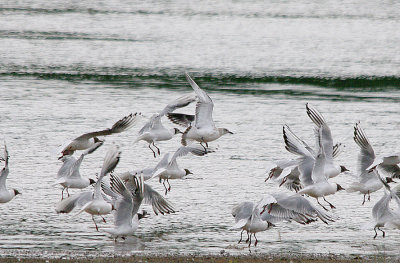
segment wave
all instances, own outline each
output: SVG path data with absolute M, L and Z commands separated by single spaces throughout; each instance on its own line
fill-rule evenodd
M 302 85 L 314 86 L 341 89 L 361 89 L 364 91 L 376 91 L 392 89 L 400 89 L 400 76 L 352 76 L 348 77 L 322 76 L 306 76 L 262 75 L 251 74 L 203 73 L 190 71 L 196 80 L 204 86 L 218 87 L 222 90 L 229 90 L 233 91 L 243 89 L 249 91 L 258 87 L 263 84 Z M 67 70 L 60 68 L 52 68 L 47 70 L 25 71 L 20 70 L 14 71 L 0 72 L 0 77 L 24 78 L 28 77 L 40 79 L 74 81 L 87 81 L 102 82 L 112 84 L 131 83 L 138 87 L 177 87 L 188 86 L 184 74 L 184 70 L 168 70 L 164 69 L 154 70 L 115 68 L 93 69 L 78 68 Z
M 17 39 L 29 39 L 52 40 L 77 40 L 110 41 L 115 41 L 138 42 L 143 42 L 147 40 L 140 40 L 129 38 L 124 38 L 118 35 L 104 36 L 99 36 L 96 34 L 92 34 L 73 32 L 68 32 L 46 31 L 20 31 L 4 30 L 0 30 L 0 38 Z
M 307 13 L 292 13 L 272 12 L 248 10 L 235 11 L 217 10 L 207 10 L 183 9 L 179 7 L 165 8 L 158 10 L 149 10 L 126 8 L 128 9 L 102 9 L 86 7 L 75 7 L 58 8 L 54 8 L 14 7 L 0 7 L 0 13 L 23 13 L 28 15 L 47 14 L 64 14 L 75 13 L 93 15 L 156 15 L 179 16 L 186 16 L 227 17 L 268 18 L 299 19 L 340 19 L 357 20 L 361 19 L 374 20 L 397 20 L 399 16 L 388 13 L 384 13 L 374 14 L 370 13 L 358 14 L 338 12 L 322 12 L 321 14 Z

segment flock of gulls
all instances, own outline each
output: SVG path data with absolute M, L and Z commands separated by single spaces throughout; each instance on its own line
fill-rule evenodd
M 164 196 L 171 190 L 170 180 L 183 178 L 192 172 L 188 169 L 182 169 L 177 161 L 180 157 L 190 154 L 202 156 L 216 151 L 207 144 L 226 134 L 233 134 L 227 128 L 216 128 L 212 117 L 213 101 L 186 73 L 187 79 L 195 93 L 183 96 L 171 102 L 161 111 L 153 115 L 141 129 L 135 142 L 146 141 L 155 159 L 162 154 L 156 142 L 169 140 L 181 133 L 181 146 L 171 155 L 167 152 L 154 167 L 117 174 L 113 172 L 120 159 L 119 147 L 115 145 L 110 146 L 107 152 L 100 172 L 95 180 L 82 176 L 79 171 L 85 156 L 93 153 L 105 143 L 102 137 L 126 131 L 137 124 L 138 119 L 144 117 L 139 113 L 131 114 L 122 118 L 109 129 L 84 134 L 63 145 L 59 150 L 61 164 L 54 185 L 62 185 L 61 200 L 56 205 L 56 213 L 84 212 L 90 215 L 97 231 L 99 231 L 95 216 L 107 223 L 103 216 L 112 213 L 114 217 L 114 227 L 105 229 L 115 240 L 134 235 L 139 225 L 139 221 L 149 215 L 145 210 L 139 211 L 142 203 L 150 204 L 155 214 L 168 214 L 176 212 L 170 202 L 145 182 L 154 178 L 164 185 Z M 241 230 L 239 243 L 242 242 L 243 234 L 246 230 L 249 250 L 252 243 L 252 236 L 255 240 L 254 247 L 258 242 L 256 233 L 267 230 L 282 221 L 309 224 L 319 220 L 326 224 L 335 221 L 335 217 L 329 212 L 336 207 L 325 198 L 345 188 L 330 181 L 331 179 L 348 170 L 343 166 L 336 164 L 334 159 L 342 152 L 342 144 L 334 144 L 329 126 L 319 111 L 306 103 L 306 113 L 314 124 L 315 148 L 311 147 L 291 130 L 288 125 L 283 125 L 283 137 L 286 150 L 293 155 L 292 158 L 277 161 L 276 166 L 269 170 L 265 181 L 272 181 L 289 189 L 292 193 L 283 192 L 264 195 L 262 199 L 256 203 L 247 201 L 238 204 L 231 210 L 234 220 L 233 229 Z M 384 188 L 383 197 L 373 206 L 371 226 L 374 230 L 376 239 L 379 229 L 385 237 L 382 227 L 390 227 L 400 229 L 400 185 L 393 188 L 388 185 L 393 182 L 393 178 L 400 178 L 400 153 L 377 157 L 360 123 L 355 123 L 353 139 L 360 149 L 358 163 L 359 173 L 358 180 L 345 189 L 349 192 L 358 192 L 363 194 L 362 204 L 370 200 L 370 194 Z M 9 154 L 5 143 L 4 154 L 0 159 L 5 164 L 0 175 L 0 203 L 7 203 L 20 193 L 17 189 L 8 190 L 5 183 L 9 173 Z M 198 103 L 194 115 L 173 112 L 177 109 L 182 108 L 194 102 Z M 163 116 L 167 117 L 171 122 L 185 128 L 184 132 L 176 128 L 166 129 L 161 122 Z M 70 195 L 68 189 L 82 189 L 82 192 Z M 78 159 L 74 155 L 76 151 L 81 151 Z M 85 191 L 90 185 L 95 186 Z

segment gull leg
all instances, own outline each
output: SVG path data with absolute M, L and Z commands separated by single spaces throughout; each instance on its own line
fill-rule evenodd
M 66 191 L 69 198 L 70 195 L 68 189 L 69 189 L 67 186 Z
M 242 235 L 244 230 L 241 231 L 240 239 L 238 243 L 239 244 L 242 240 Z
M 258 238 L 257 240 L 256 235 L 254 232 L 254 237 L 256 241 L 255 242 L 254 246 L 256 247 L 258 242 Z
M 274 176 L 274 171 L 275 173 L 276 168 L 272 168 L 274 169 L 271 169 L 266 179 L 265 178 L 265 182 L 266 182 Z
M 153 142 L 153 146 L 157 149 L 158 155 L 160 155 L 160 149 L 154 144 L 154 140 Z
M 385 232 L 378 227 L 378 231 L 379 230 L 383 233 L 382 237 L 384 238 L 385 236 Z
M 166 179 L 166 180 L 169 186 L 168 189 L 169 192 L 171 190 L 171 186 L 168 179 Z
M 375 235 L 373 238 L 374 240 L 377 236 L 377 233 L 376 228 L 378 227 L 374 227 Z
M 99 232 L 98 227 L 94 219 L 94 216 L 92 214 L 92 219 L 95 225 L 97 232 L 98 230 Z
M 203 150 L 207 151 L 207 149 L 203 144 L 203 142 L 200 142 L 200 145 L 205 149 Z
M 104 223 L 107 223 L 104 217 L 100 215 L 99 215 L 102 219 Z
M 328 209 L 319 202 L 318 198 L 316 198 L 317 200 L 317 202 L 324 210 L 329 211 Z
M 163 185 L 165 189 L 165 195 L 167 195 L 168 190 L 165 184 L 165 180 L 166 182 L 165 178 L 163 181 Z
M 365 203 L 366 194 L 364 194 L 362 205 L 366 204 Z
M 250 239 L 248 230 L 247 232 L 247 241 L 246 239 L 245 243 L 248 243 Z
M 330 205 L 331 209 L 337 208 L 336 207 L 325 199 L 325 197 L 323 197 L 324 201 Z
M 272 203 L 271 202 L 270 207 L 268 211 L 269 215 L 271 211 L 274 203 Z
M 63 200 L 63 193 L 65 189 L 65 186 L 62 191 L 62 196 L 61 200 Z
M 368 189 L 368 201 L 370 201 L 370 191 Z
M 149 148 L 153 153 L 155 159 L 156 157 L 156 153 L 155 152 L 151 147 L 151 142 L 148 147 L 149 147 Z
M 252 233 L 250 233 L 249 240 L 249 245 L 248 246 L 250 251 L 251 241 Z

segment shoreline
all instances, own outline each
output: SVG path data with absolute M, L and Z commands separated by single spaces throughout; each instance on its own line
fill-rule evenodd
M 175 255 L 141 255 L 119 256 L 108 256 L 68 257 L 62 256 L 58 258 L 41 256 L 29 257 L 28 255 L 22 256 L 10 256 L 4 257 L 0 256 L 0 263 L 20 262 L 25 263 L 32 262 L 37 263 L 52 263 L 70 262 L 81 263 L 87 262 L 98 263 L 102 262 L 117 263 L 137 262 L 146 263 L 163 263 L 168 262 L 185 263 L 189 262 L 206 263 L 243 263 L 247 262 L 252 263 L 270 262 L 311 263 L 320 263 L 335 262 L 344 263 L 367 262 L 400 262 L 400 258 L 388 256 L 384 254 L 380 254 L 365 256 L 325 255 L 303 255 L 299 254 L 281 255 L 264 254 L 254 255 L 231 255 L 227 254 L 217 255 Z

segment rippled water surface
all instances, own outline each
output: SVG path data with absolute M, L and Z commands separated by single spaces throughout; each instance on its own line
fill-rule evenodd
M 313 124 L 305 114 L 305 103 L 309 102 L 319 109 L 330 125 L 335 141 L 344 143 L 347 147 L 337 160 L 356 174 L 358 149 L 352 139 L 354 123 L 361 121 L 377 153 L 382 154 L 398 151 L 399 128 L 400 76 L 400 19 L 398 3 L 383 1 L 360 4 L 356 1 L 331 1 L 323 4 L 318 1 L 275 2 L 243 1 L 195 2 L 179 1 L 135 3 L 115 0 L 109 1 L 4 1 L 0 4 L 0 133 L 7 142 L 10 154 L 10 172 L 7 187 L 19 189 L 23 194 L 0 208 L 0 255 L 37 254 L 67 255 L 154 254 L 184 253 L 217 254 L 223 250 L 233 254 L 249 254 L 245 244 L 237 244 L 241 233 L 231 229 L 234 221 L 230 212 L 234 205 L 244 200 L 257 201 L 266 193 L 286 191 L 269 182 L 265 184 L 266 171 L 277 159 L 293 157 L 283 148 L 282 125 L 287 123 L 303 139 L 313 144 Z M 99 223 L 100 232 L 96 232 L 90 216 L 86 214 L 56 215 L 54 208 L 61 196 L 61 188 L 53 185 L 60 163 L 52 150 L 65 141 L 86 132 L 109 127 L 127 113 L 140 111 L 147 117 L 164 107 L 169 101 L 192 91 L 184 78 L 184 71 L 189 72 L 201 87 L 207 90 L 214 102 L 214 119 L 217 125 L 231 130 L 235 135 L 227 135 L 210 144 L 219 150 L 204 157 L 187 156 L 179 160 L 180 165 L 195 173 L 184 180 L 171 181 L 172 189 L 166 198 L 173 203 L 178 212 L 171 215 L 153 215 L 142 221 L 135 237 L 117 243 L 101 229 L 112 226 L 112 216 L 106 216 L 107 224 Z M 361 207 L 362 195 L 340 192 L 328 199 L 338 207 L 332 212 L 339 220 L 329 225 L 318 222 L 305 226 L 292 223 L 279 223 L 274 229 L 257 234 L 259 241 L 255 253 L 289 253 L 399 256 L 400 231 L 388 229 L 386 238 L 372 239 L 374 231 L 363 227 L 371 218 L 372 205 L 383 195 L 382 190 L 371 195 L 372 201 Z M 81 167 L 81 173 L 93 178 L 99 172 L 107 147 L 114 143 L 121 146 L 122 158 L 115 172 L 120 172 L 152 166 L 157 162 L 144 142 L 133 145 L 140 124 L 127 132 L 106 138 L 106 144 L 95 153 L 86 157 Z M 177 138 L 159 144 L 162 152 L 172 152 L 179 147 L 181 139 Z M 355 179 L 349 174 L 343 174 L 332 180 L 346 187 Z M 164 187 L 155 180 L 148 183 L 162 193 Z M 180 111 L 192 114 L 194 105 Z

